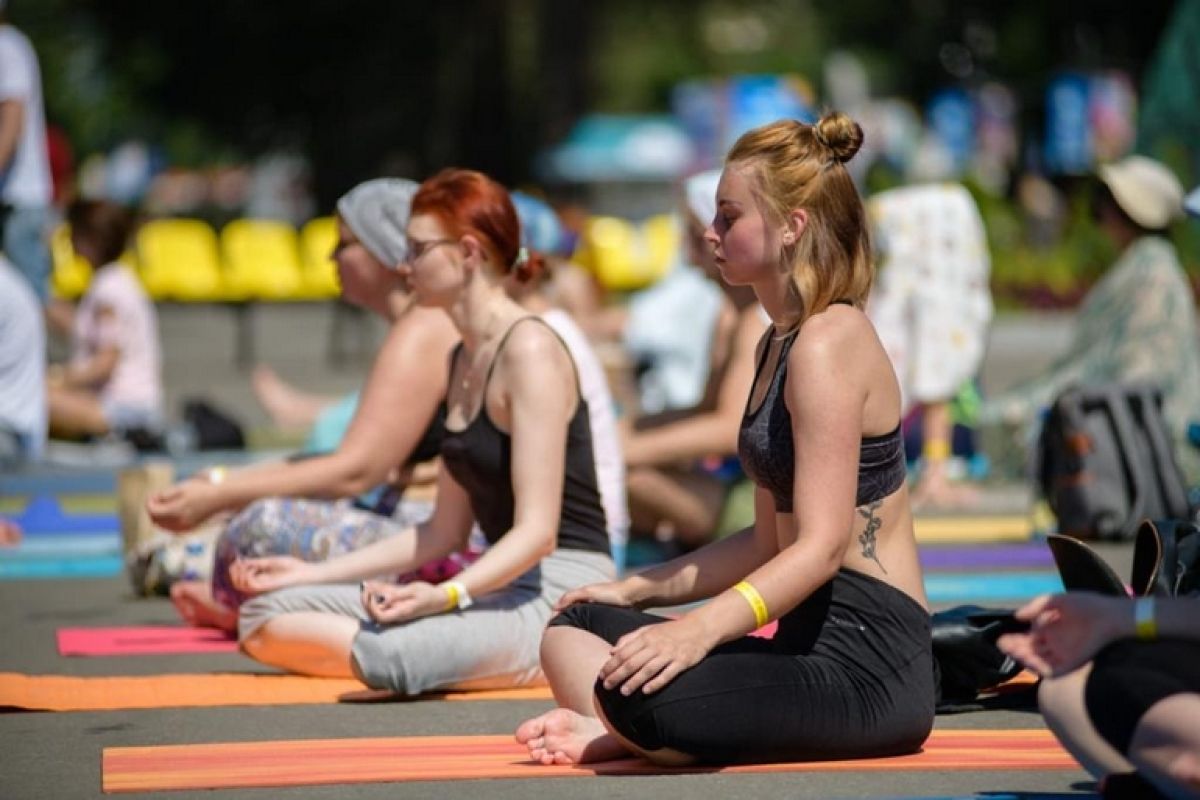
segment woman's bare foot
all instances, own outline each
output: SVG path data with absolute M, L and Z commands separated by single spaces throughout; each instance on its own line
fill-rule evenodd
M 257 400 L 268 413 L 277 426 L 287 429 L 306 429 L 314 423 L 317 417 L 335 398 L 303 392 L 290 385 L 269 367 L 262 365 L 255 367 L 252 377 L 252 384 Z
M 210 585 L 204 581 L 178 581 L 171 586 L 170 593 L 172 601 L 180 615 L 188 624 L 199 627 L 212 627 L 231 633 L 236 633 L 238 616 L 236 611 L 217 602 L 212 595 Z
M 14 546 L 20 544 L 23 536 L 21 527 L 15 522 L 5 519 L 0 519 L 0 546 Z
M 515 737 L 518 742 L 527 746 L 531 759 L 545 765 L 560 764 L 577 764 L 611 760 L 630 755 L 606 729 L 601 721 L 564 708 L 557 708 L 551 711 L 522 723 L 516 731 Z

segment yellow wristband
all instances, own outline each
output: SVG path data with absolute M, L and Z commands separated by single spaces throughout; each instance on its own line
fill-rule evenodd
M 1142 597 L 1135 600 L 1134 612 L 1135 620 L 1135 632 L 1138 640 L 1152 640 L 1157 638 L 1157 626 L 1155 616 L 1155 606 L 1153 597 Z
M 440 584 L 440 587 L 445 590 L 447 597 L 447 602 L 444 611 L 457 610 L 464 610 L 468 608 L 473 604 L 473 600 L 463 583 L 459 581 L 447 581 Z
M 755 617 L 756 627 L 763 627 L 769 620 L 769 614 L 764 600 L 755 587 L 746 581 L 741 581 L 733 587 L 736 591 L 740 593 L 748 603 L 752 609 Z
M 945 460 L 950 456 L 951 448 L 949 442 L 944 439 L 928 439 L 923 443 L 922 454 L 924 459 L 928 461 L 941 461 Z

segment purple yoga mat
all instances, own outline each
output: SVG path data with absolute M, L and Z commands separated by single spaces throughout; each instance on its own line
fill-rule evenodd
M 920 561 L 923 568 L 930 570 L 945 570 L 958 569 L 1050 567 L 1055 564 L 1050 550 L 1045 542 L 1027 542 L 1010 544 L 987 544 L 956 546 L 922 546 L 919 550 Z

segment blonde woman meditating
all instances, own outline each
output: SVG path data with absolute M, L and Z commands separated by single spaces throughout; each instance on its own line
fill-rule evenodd
M 861 128 L 837 112 L 812 125 L 783 120 L 746 133 L 730 151 L 717 192 L 717 214 L 706 235 L 726 282 L 751 286 L 774 323 L 759 346 L 757 374 L 739 433 L 739 455 L 756 488 L 754 527 L 636 576 L 567 592 L 542 642 L 542 663 L 560 708 L 523 723 L 515 735 L 542 764 L 598 761 L 636 753 L 660 764 L 711 763 L 865 757 L 916 752 L 933 726 L 935 695 L 929 620 L 911 520 L 900 431 L 900 392 L 888 358 L 862 310 L 872 279 L 864 208 L 844 164 L 862 144 Z M 710 601 L 671 620 L 640 610 L 702 601 Z M 771 619 L 779 622 L 773 640 L 746 637 Z

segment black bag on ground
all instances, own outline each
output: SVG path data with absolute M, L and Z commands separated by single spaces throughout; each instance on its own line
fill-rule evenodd
M 932 614 L 932 629 L 933 651 L 938 690 L 937 702 L 939 711 L 975 701 L 981 692 L 1011 679 L 1021 672 L 1022 666 L 998 648 L 996 642 L 1002 634 L 1023 629 L 1025 624 L 1017 621 L 1010 610 L 987 609 L 965 604 Z
M 183 416 L 187 424 L 193 429 L 196 438 L 195 447 L 199 450 L 245 450 L 245 439 L 242 427 L 237 421 L 204 400 L 192 399 L 184 402 Z
M 1189 511 L 1185 481 L 1174 455 L 1170 434 L 1161 413 L 1161 391 L 1146 385 L 1111 385 L 1067 390 L 1056 399 L 1044 423 L 1038 447 L 1038 482 L 1042 493 L 1057 518 L 1059 532 L 1079 538 L 1118 540 L 1132 538 L 1142 518 L 1187 518 Z

